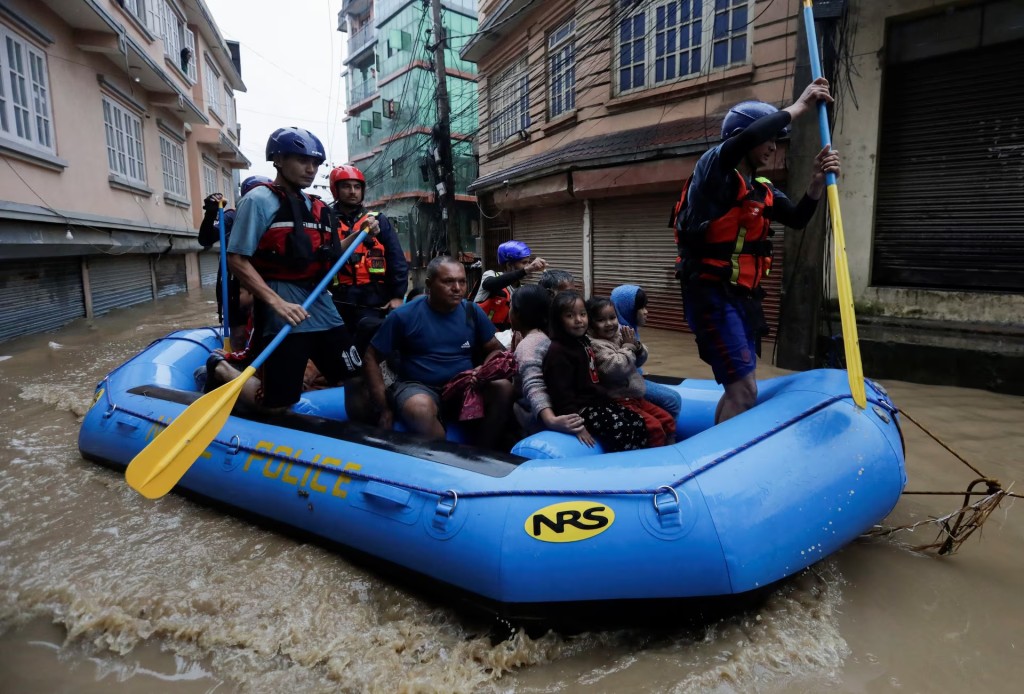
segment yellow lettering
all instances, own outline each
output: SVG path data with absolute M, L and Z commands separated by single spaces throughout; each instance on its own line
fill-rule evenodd
M 288 473 L 293 464 L 289 462 L 284 464 L 281 476 L 282 481 L 293 485 L 298 483 L 298 478 L 290 476 Z M 293 449 L 287 446 L 281 445 L 274 449 L 274 454 L 282 454 L 286 456 L 293 457 Z
M 243 471 L 246 472 L 249 470 L 251 463 L 258 461 L 265 461 L 267 460 L 266 456 L 257 455 L 254 453 L 249 455 L 243 467 Z M 273 442 L 261 441 L 256 444 L 255 449 L 260 450 L 269 451 L 273 449 Z
M 347 490 L 338 488 L 343 484 L 347 484 L 351 482 L 351 478 L 345 475 L 339 475 L 332 491 L 332 495 L 341 498 L 345 498 L 347 495 Z M 362 466 L 353 462 L 347 462 L 343 469 L 356 471 L 361 469 Z
M 314 468 L 308 465 L 300 483 L 300 487 L 305 487 L 308 479 L 313 469 Z M 312 463 L 316 464 L 320 457 L 320 454 L 317 454 L 313 459 Z

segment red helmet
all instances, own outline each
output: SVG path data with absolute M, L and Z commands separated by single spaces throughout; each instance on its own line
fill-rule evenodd
M 335 168 L 331 171 L 329 179 L 330 189 L 335 198 L 337 198 L 336 185 L 339 182 L 345 180 L 355 180 L 361 183 L 363 189 L 365 192 L 366 182 L 365 176 L 359 169 L 351 165 L 343 165 Z

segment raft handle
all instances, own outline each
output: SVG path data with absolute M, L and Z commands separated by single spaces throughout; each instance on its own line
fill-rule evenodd
M 680 499 L 678 493 L 673 486 L 664 485 L 657 488 L 652 498 L 654 508 L 662 527 L 677 526 L 681 526 Z M 673 502 L 665 502 L 664 505 L 659 505 L 658 498 L 664 490 L 668 492 L 673 498 Z
M 434 528 L 439 531 L 444 531 L 448 522 L 453 515 L 458 503 L 458 495 L 453 489 L 447 489 L 440 497 L 436 506 L 433 521 Z

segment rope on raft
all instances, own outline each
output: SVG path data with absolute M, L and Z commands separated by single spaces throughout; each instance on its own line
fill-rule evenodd
M 912 547 L 911 551 L 926 552 L 936 552 L 939 556 L 955 554 L 963 543 L 983 526 L 985 522 L 1005 498 L 1024 498 L 1024 496 L 1003 488 L 998 480 L 987 476 L 906 412 L 900 409 L 900 414 L 918 427 L 927 435 L 975 473 L 978 477 L 969 484 L 965 492 L 903 491 L 903 495 L 963 495 L 962 507 L 943 516 L 901 526 L 888 526 L 878 525 L 863 535 L 864 538 L 888 537 L 900 531 L 914 531 L 922 525 L 934 524 L 939 527 L 938 535 L 933 542 Z M 985 491 L 974 491 L 977 486 L 985 484 Z M 983 498 L 971 502 L 976 495 Z

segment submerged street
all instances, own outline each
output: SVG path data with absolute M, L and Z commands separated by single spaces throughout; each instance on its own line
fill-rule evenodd
M 953 557 L 911 551 L 938 538 L 938 526 L 924 522 L 914 532 L 855 543 L 782 586 L 762 607 L 701 629 L 625 630 L 565 636 L 553 633 L 492 644 L 485 624 L 469 623 L 445 605 L 426 602 L 342 557 L 171 495 L 150 502 L 129 489 L 120 475 L 81 459 L 77 447 L 78 427 L 100 378 L 151 342 L 177 328 L 207 325 L 216 320 L 212 289 L 135 306 L 52 332 L 0 342 L 0 519 L 0 672 L 5 692 L 73 691 L 78 692 L 479 691 L 514 692 L 589 691 L 683 692 L 902 691 L 1016 691 L 1022 663 L 1020 577 L 1024 571 L 1024 507 L 1009 497 Z M 924 428 L 979 470 L 1016 493 L 1023 445 L 1024 398 L 971 389 L 930 386 L 884 380 L 894 402 L 922 426 L 904 420 L 909 491 L 962 492 L 977 475 L 925 432 Z M 649 373 L 709 378 L 688 334 L 644 329 Z M 904 495 L 886 523 L 897 527 L 926 521 L 958 510 L 963 496 Z M 767 365 L 758 371 L 762 379 L 784 373 Z

